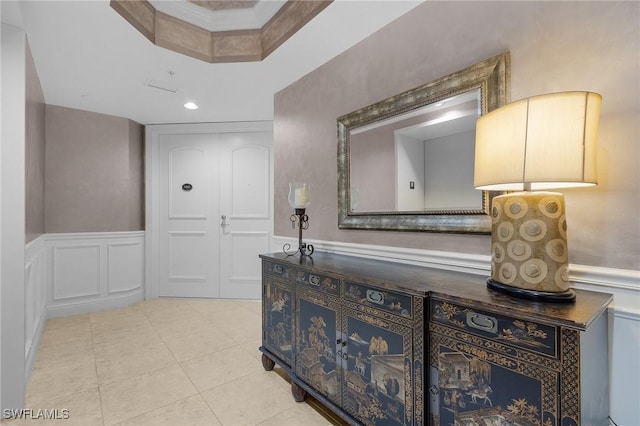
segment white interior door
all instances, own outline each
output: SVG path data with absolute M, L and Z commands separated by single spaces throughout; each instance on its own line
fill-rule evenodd
M 177 297 L 219 297 L 219 225 L 218 221 L 219 201 L 219 175 L 214 165 L 218 163 L 218 134 L 160 134 L 158 141 L 158 186 L 159 190 L 158 203 L 158 295 Z
M 221 123 L 147 126 L 147 133 L 147 297 L 185 297 L 261 299 L 261 263 L 258 255 L 269 251 L 273 225 L 273 157 L 272 153 L 273 137 L 271 122 Z
M 273 137 L 271 132 L 245 132 L 241 133 L 220 133 L 220 221 L 224 223 L 220 237 L 220 298 L 260 299 L 261 294 L 261 264 L 258 254 L 269 252 L 270 238 L 273 226 L 272 213 L 272 141 Z

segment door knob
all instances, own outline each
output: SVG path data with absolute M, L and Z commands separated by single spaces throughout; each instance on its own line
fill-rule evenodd
M 222 215 L 221 217 L 222 221 L 220 225 L 223 229 L 224 228 L 229 224 L 226 221 L 227 218 L 226 215 Z

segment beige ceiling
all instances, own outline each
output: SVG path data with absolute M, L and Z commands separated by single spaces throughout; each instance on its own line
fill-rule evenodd
M 178 2 L 165 2 L 141 0 L 111 0 L 110 6 L 154 44 L 210 63 L 260 61 L 265 58 L 330 4 L 334 0 L 289 0 L 285 1 L 263 0 L 194 0 Z

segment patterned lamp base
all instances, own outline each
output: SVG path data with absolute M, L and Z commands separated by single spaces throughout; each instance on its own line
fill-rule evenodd
M 568 275 L 568 257 L 564 195 L 559 193 L 543 192 L 519 192 L 510 194 L 494 197 L 491 210 L 492 226 L 492 270 L 491 277 L 488 281 L 488 287 L 517 297 L 541 301 L 556 302 L 573 302 L 576 294 L 571 290 Z

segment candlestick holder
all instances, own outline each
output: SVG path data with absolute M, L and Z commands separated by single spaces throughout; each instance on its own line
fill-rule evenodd
M 290 182 L 288 199 L 289 203 L 294 209 L 295 213 L 290 216 L 292 227 L 294 230 L 298 226 L 298 251 L 289 251 L 292 246 L 288 243 L 284 244 L 283 248 L 283 252 L 289 256 L 292 256 L 298 253 L 302 256 L 311 256 L 314 250 L 313 245 L 302 242 L 302 232 L 309 228 L 309 218 L 306 212 L 306 208 L 309 204 L 310 200 L 310 196 L 309 185 L 305 183 Z
M 296 208 L 295 213 L 291 215 L 290 219 L 292 224 L 292 228 L 295 229 L 297 223 L 299 232 L 298 235 L 298 245 L 299 247 L 297 251 L 290 252 L 291 246 L 289 243 L 284 244 L 283 249 L 284 253 L 290 256 L 292 256 L 299 252 L 301 256 L 311 256 L 314 251 L 313 245 L 302 242 L 302 231 L 309 228 L 309 216 L 305 213 L 306 209 L 302 208 Z

